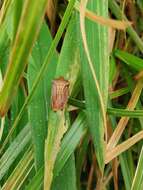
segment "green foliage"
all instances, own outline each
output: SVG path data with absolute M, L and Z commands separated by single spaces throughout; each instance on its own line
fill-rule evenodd
M 81 44 L 81 62 L 83 82 L 85 97 L 89 127 L 92 135 L 98 162 L 101 169 L 102 171 L 104 168 L 104 149 L 105 151 L 104 142 L 104 125 L 102 116 L 103 114 L 101 110 L 100 101 L 97 89 L 95 84 L 95 80 L 92 74 L 92 71 L 89 65 L 83 46 Z M 108 69 L 109 71 L 109 63 L 108 58 L 109 60 L 108 45 L 108 32 L 107 27 L 96 24 L 91 21 L 87 20 L 86 19 L 85 27 L 87 35 L 87 43 L 92 63 L 92 66 L 97 77 L 101 92 L 103 96 L 104 105 L 105 112 L 106 110 L 107 100 L 108 82 L 109 74 Z M 89 1 L 89 2 L 87 7 L 94 12 L 105 17 L 107 17 L 108 13 L 108 3 L 103 1 L 93 1 Z M 92 91 L 88 90 L 92 88 Z
M 113 0 L 106 1 L 102 0 L 87 0 L 79 2 L 75 0 L 71 0 L 67 2 L 63 1 L 42 0 L 38 1 L 30 0 L 3 0 L 0 4 L 0 75 L 1 75 L 0 86 L 0 189 L 5 190 L 15 190 L 20 189 L 33 190 L 77 190 L 104 189 L 108 190 L 120 188 L 130 190 L 138 190 L 143 189 L 142 165 L 143 159 L 142 138 L 143 140 L 143 115 L 142 106 L 143 96 L 142 91 L 143 49 L 142 34 L 143 4 L 141 0 L 131 1 L 130 3 L 121 1 Z M 60 78 L 62 77 L 69 82 L 69 88 L 68 101 L 63 110 L 60 109 L 56 111 L 52 110 L 51 101 L 53 80 Z M 133 24 L 128 27 L 126 31 L 113 31 L 109 30 L 108 24 L 113 25 L 114 28 L 122 23 L 109 20 L 109 16 L 124 21 L 130 20 Z M 60 98 L 62 88 L 59 89 L 53 99 Z M 55 15 L 55 20 L 53 24 L 51 18 Z M 109 44 L 112 45 L 113 49 L 109 49 Z M 105 112 L 106 118 L 103 117 Z M 83 6 L 87 3 L 87 7 Z M 85 18 L 83 15 L 85 10 Z M 118 140 L 118 144 L 114 147 Z
M 55 51 L 54 59 L 50 63 L 44 76 L 40 82 L 30 103 L 29 108 L 29 118 L 30 124 L 32 128 L 32 133 L 35 151 L 36 167 L 37 169 L 42 165 L 44 164 L 44 150 L 45 140 L 47 132 L 46 127 L 47 129 L 47 122 L 49 106 L 50 98 L 51 83 L 55 73 L 55 70 L 57 62 L 57 55 Z M 32 88 L 33 82 L 39 71 L 44 61 L 46 53 L 48 52 L 50 46 L 52 41 L 50 33 L 45 23 L 44 23 L 41 29 L 39 36 L 35 45 L 32 52 L 32 55 L 29 62 L 28 70 L 28 74 L 27 78 L 28 82 L 28 87 L 30 93 Z

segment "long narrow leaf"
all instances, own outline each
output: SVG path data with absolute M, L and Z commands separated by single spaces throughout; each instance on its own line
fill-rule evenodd
M 87 44 L 89 49 L 89 55 L 91 59 L 91 63 L 89 63 L 89 59 L 87 59 L 86 54 L 85 56 L 86 52 L 87 51 L 81 50 L 82 66 L 82 73 L 83 79 L 84 89 L 86 104 L 89 126 L 95 147 L 96 154 L 99 165 L 101 170 L 103 171 L 104 167 L 104 148 L 105 150 L 104 143 L 104 124 L 106 124 L 105 118 L 105 114 L 107 102 L 108 88 L 108 74 L 109 76 L 108 69 L 109 65 L 108 56 L 109 56 L 108 51 L 108 31 L 106 27 L 98 24 L 93 23 L 92 21 L 86 20 L 85 27 L 86 36 L 87 40 Z M 88 8 L 92 11 L 96 12 L 96 13 L 105 17 L 109 16 L 108 15 L 108 2 L 102 1 L 94 1 L 94 0 L 88 2 Z M 95 79 L 97 78 L 99 86 L 98 88 L 97 83 Z M 83 41 L 85 40 L 84 38 Z M 88 90 L 91 89 L 93 90 Z M 100 89 L 100 94 L 99 92 Z
M 32 134 L 34 145 L 35 156 L 36 166 L 37 170 L 42 165 L 44 164 L 44 149 L 46 134 L 47 121 L 48 109 L 47 105 L 49 105 L 50 100 L 51 82 L 53 77 L 55 73 L 57 59 L 56 52 L 55 53 L 54 58 L 52 62 L 49 64 L 46 72 L 43 78 L 40 82 L 36 90 L 28 108 L 30 125 L 31 125 L 32 129 Z M 32 54 L 28 68 L 28 87 L 30 93 L 32 88 L 33 82 L 39 71 L 43 63 L 52 41 L 50 33 L 45 23 L 44 23 L 41 29 L 40 34 L 33 49 Z
M 114 53 L 115 56 L 126 63 L 126 64 L 130 66 L 136 70 L 139 71 L 143 70 L 143 59 L 140 58 L 124 51 L 118 50 L 117 49 Z
M 55 164 L 54 168 L 54 172 L 53 172 L 55 176 L 53 177 L 57 177 L 61 171 L 61 170 L 74 151 L 79 143 L 81 139 L 86 132 L 87 131 L 86 127 L 87 123 L 85 121 L 85 117 L 86 119 L 85 113 L 83 113 L 81 112 L 74 122 L 73 124 L 63 139 L 62 144 L 61 142 L 61 147 L 58 154 Z M 32 187 L 36 189 L 37 188 L 43 183 L 43 167 L 41 167 L 38 171 L 37 173 L 32 180 L 26 189 L 28 190 L 32 189 Z M 67 144 L 69 145 L 71 146 L 67 146 Z
M 24 147 L 30 142 L 31 138 L 31 133 L 29 125 L 27 125 L 20 133 L 15 139 L 8 149 L 7 150 L 0 160 L 0 181 L 2 178 L 6 173 L 10 167 L 11 165 L 17 157 L 23 150 Z
M 16 38 L 10 56 L 9 60 L 9 64 L 5 77 L 3 87 L 0 93 L 0 114 L 2 117 L 6 113 L 10 106 L 14 96 L 17 90 L 18 85 L 22 76 L 24 69 L 27 63 L 27 60 L 29 55 L 35 39 L 40 28 L 45 11 L 47 2 L 47 0 L 41 0 L 40 3 L 40 7 L 39 5 L 39 1 L 36 1 L 26 0 L 24 4 L 24 6 Z M 31 15 L 31 11 L 32 9 L 32 13 Z
M 143 165 L 143 148 L 142 148 L 139 159 L 135 175 L 133 181 L 132 185 L 131 190 L 141 190 L 143 187 L 143 169 L 142 171 Z
M 63 111 L 59 109 L 59 110 L 55 112 L 52 110 L 50 111 L 48 125 L 48 136 L 46 140 L 45 149 L 45 169 L 44 184 L 44 188 L 45 190 L 49 190 L 52 182 L 53 175 L 53 170 L 58 151 L 59 151 L 60 144 L 64 133 L 66 132 L 68 124 L 67 125 L 67 120 L 65 116 L 66 112 L 64 114 L 64 109 Z M 62 76 L 63 77 L 67 80 L 69 81 L 70 87 L 70 93 L 71 93 L 79 72 L 79 65 L 78 60 L 79 56 L 78 51 L 78 40 L 76 22 L 76 17 L 74 14 L 72 18 L 70 21 L 66 34 L 64 41 L 59 59 L 59 62 L 57 66 L 56 75 L 55 77 L 58 78 Z

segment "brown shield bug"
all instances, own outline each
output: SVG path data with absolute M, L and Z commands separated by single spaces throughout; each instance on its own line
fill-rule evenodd
M 53 80 L 52 85 L 51 101 L 52 110 L 55 111 L 63 110 L 65 107 L 67 103 L 69 94 L 69 81 L 64 79 L 64 77 L 60 77 L 58 78 Z

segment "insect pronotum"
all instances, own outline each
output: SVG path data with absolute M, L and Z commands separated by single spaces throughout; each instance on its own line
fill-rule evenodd
M 52 110 L 54 111 L 63 110 L 65 107 L 67 103 L 69 94 L 69 81 L 64 79 L 63 77 L 60 77 L 58 78 L 54 80 L 53 79 L 52 86 L 51 102 Z

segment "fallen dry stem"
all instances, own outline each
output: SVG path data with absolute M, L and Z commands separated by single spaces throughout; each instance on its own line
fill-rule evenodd
M 125 151 L 135 144 L 142 139 L 143 139 L 143 130 L 139 132 L 138 133 L 127 140 L 119 145 L 118 145 L 114 148 L 106 153 L 105 161 L 106 165 L 108 163 L 114 158 L 121 154 L 121 153 Z
M 122 135 L 125 128 L 130 118 L 128 117 L 122 117 L 118 123 L 116 128 L 113 133 L 107 145 L 107 149 L 106 149 L 108 153 L 112 148 L 114 148 L 115 147 L 119 140 L 121 136 Z M 143 81 L 141 80 L 139 80 L 134 90 L 131 98 L 127 106 L 127 110 L 133 111 L 136 106 L 137 103 L 141 93 L 143 86 Z
M 87 9 L 85 11 L 85 16 L 89 19 L 95 22 L 105 26 L 111 27 L 117 29 L 124 30 L 129 27 L 130 27 L 132 23 L 128 21 L 118 21 L 113 19 L 107 18 L 102 17 L 104 16 L 99 16 L 94 13 L 91 11 Z M 76 1 L 75 7 L 79 12 L 80 10 L 80 4 L 77 2 Z

